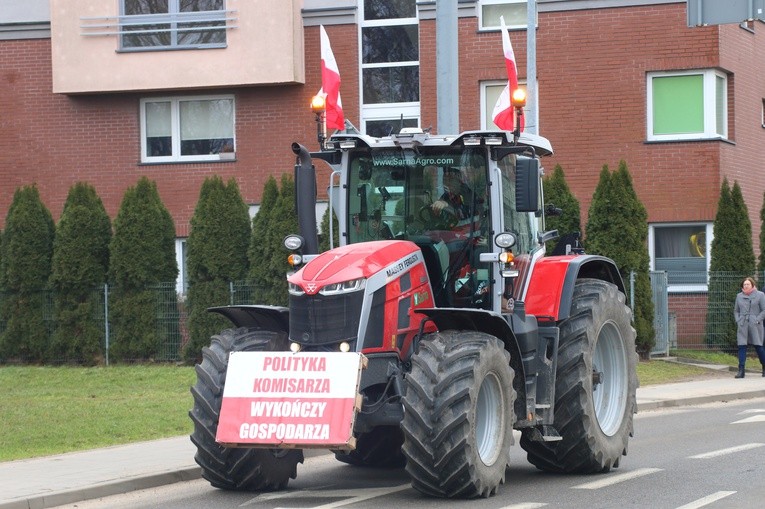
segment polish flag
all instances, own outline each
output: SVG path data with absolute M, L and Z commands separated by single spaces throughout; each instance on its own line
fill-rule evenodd
M 508 131 L 513 131 L 515 127 L 514 116 L 515 118 L 515 110 L 511 103 L 511 98 L 512 92 L 518 88 L 518 76 L 514 52 L 511 43 L 508 30 L 505 25 L 503 16 L 500 16 L 503 46 L 503 50 L 508 77 L 508 83 L 500 95 L 495 105 L 493 112 L 493 121 L 499 128 Z M 523 116 L 520 117 L 520 128 L 523 132 L 525 122 Z
M 334 128 L 340 130 L 344 130 L 344 118 L 341 99 L 339 94 L 340 82 L 339 70 L 331 48 L 329 39 L 322 24 L 320 30 L 321 64 L 322 87 L 318 93 L 325 96 L 326 118 L 326 124 L 328 128 Z

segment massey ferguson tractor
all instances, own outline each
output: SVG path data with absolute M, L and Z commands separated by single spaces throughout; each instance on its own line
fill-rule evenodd
M 229 319 L 234 326 L 213 336 L 196 369 L 198 378 L 192 389 L 195 457 L 204 477 L 217 489 L 267 491 L 285 488 L 310 447 L 329 449 L 341 463 L 367 467 L 405 468 L 416 491 L 435 497 L 464 498 L 492 496 L 505 480 L 515 429 L 529 462 L 543 471 L 558 473 L 600 473 L 618 467 L 633 431 L 637 387 L 635 335 L 621 277 L 613 260 L 567 248 L 564 255 L 545 257 L 545 242 L 557 239 L 557 231 L 544 231 L 540 157 L 553 153 L 546 138 L 515 131 L 475 131 L 454 135 L 436 135 L 411 128 L 379 139 L 362 134 L 348 124 L 346 129 L 321 140 L 319 153 L 293 143 L 300 234 L 285 238 L 292 270 L 287 276 L 289 306 L 239 305 L 211 309 Z M 323 160 L 333 170 L 326 188 L 335 220 L 329 231 L 334 247 L 318 254 L 315 205 L 317 192 L 314 160 Z

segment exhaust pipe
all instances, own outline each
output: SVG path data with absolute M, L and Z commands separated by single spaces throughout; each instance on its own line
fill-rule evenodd
M 317 196 L 316 185 L 316 173 L 309 151 L 302 145 L 294 141 L 291 146 L 293 153 L 297 156 L 295 167 L 295 202 L 300 233 L 305 242 L 303 254 L 318 254 L 318 240 L 316 214 L 316 200 Z

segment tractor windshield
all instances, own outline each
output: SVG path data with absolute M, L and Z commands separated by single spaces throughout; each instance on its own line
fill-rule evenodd
M 418 152 L 386 149 L 371 150 L 356 153 L 350 165 L 348 196 L 348 243 L 390 239 L 410 240 L 420 247 L 426 259 L 437 304 L 489 307 L 488 270 L 478 270 L 478 252 L 486 249 L 490 223 L 487 189 L 487 169 L 486 152 L 480 148 L 452 150 L 442 147 L 430 149 L 421 146 Z M 461 290 L 468 302 L 457 302 Z

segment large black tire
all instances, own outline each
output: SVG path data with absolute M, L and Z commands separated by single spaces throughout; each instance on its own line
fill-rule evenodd
M 560 323 L 560 339 L 555 390 L 554 425 L 562 437 L 560 442 L 540 442 L 530 440 L 531 434 L 524 431 L 520 443 L 527 454 L 528 461 L 541 470 L 559 473 L 588 473 L 605 472 L 618 467 L 621 456 L 627 454 L 628 439 L 633 434 L 633 416 L 636 411 L 636 390 L 637 386 L 635 338 L 635 331 L 631 324 L 631 313 L 625 302 L 625 296 L 613 284 L 599 280 L 583 279 L 576 282 L 570 317 Z
M 401 447 L 403 443 L 403 435 L 399 426 L 380 426 L 359 436 L 354 450 L 347 452 L 335 451 L 336 460 L 355 466 L 378 468 L 400 468 L 404 466 L 405 459 L 401 451 Z
M 413 487 L 422 493 L 430 496 L 467 498 L 492 496 L 504 480 L 509 458 L 509 449 L 513 442 L 514 406 L 513 371 L 509 364 L 509 354 L 497 338 L 483 333 L 471 331 L 443 331 L 426 336 L 419 344 L 419 350 L 412 358 L 412 369 L 406 380 L 402 429 L 404 433 L 403 452 L 407 460 L 406 470 L 410 475 Z
M 227 329 L 212 338 L 211 345 L 203 349 L 203 362 L 196 365 L 197 383 L 191 388 L 194 404 L 189 414 L 194 424 L 191 440 L 198 448 L 194 458 L 202 470 L 202 476 L 215 487 L 230 490 L 265 491 L 284 489 L 290 478 L 296 478 L 297 464 L 304 461 L 302 450 L 289 450 L 242 448 L 225 448 L 215 441 L 229 356 L 232 351 L 283 351 L 287 349 L 287 334 L 250 328 Z

